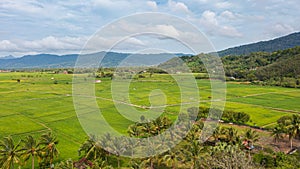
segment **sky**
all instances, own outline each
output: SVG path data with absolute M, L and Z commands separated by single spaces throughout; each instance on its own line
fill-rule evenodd
M 125 17 L 145 12 L 155 12 L 167 14 L 178 17 L 183 20 L 196 27 L 211 43 L 216 51 L 263 40 L 267 40 L 286 35 L 291 33 L 300 31 L 300 14 L 298 0 L 245 0 L 241 1 L 209 0 L 142 0 L 75 0 L 0 0 L 0 57 L 9 55 L 18 56 L 41 53 L 62 54 L 79 53 L 87 42 L 98 31 L 104 27 Z M 143 49 L 136 46 L 146 46 L 151 41 L 159 44 L 155 48 L 166 46 L 165 50 L 176 53 L 183 53 L 188 52 L 167 40 L 158 41 L 163 38 L 147 37 L 130 37 L 127 42 L 115 49 L 119 52 L 132 52 Z M 188 32 L 184 32 L 184 29 L 178 30 L 170 23 L 161 19 L 160 25 L 146 27 L 135 22 L 135 27 L 159 32 L 164 31 L 168 34 L 180 32 L 186 33 L 187 38 L 193 38 Z M 105 43 L 101 49 L 106 49 L 112 45 L 108 39 L 105 39 Z M 119 24 L 118 26 L 123 28 L 117 30 L 124 30 L 132 27 L 127 24 Z M 145 21 L 151 22 L 151 18 L 144 18 Z M 204 50 L 199 52 L 210 52 Z

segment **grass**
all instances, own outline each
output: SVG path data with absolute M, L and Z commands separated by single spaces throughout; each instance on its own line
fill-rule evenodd
M 79 146 L 85 139 L 87 135 L 81 126 L 74 108 L 72 94 L 72 75 L 40 73 L 29 73 L 18 72 L 14 73 L 0 73 L 0 138 L 10 135 L 19 139 L 29 133 L 37 137 L 46 131 L 52 130 L 60 141 L 58 147 L 61 153 L 60 158 L 63 159 L 71 158 L 76 159 Z M 227 100 L 225 109 L 246 112 L 251 116 L 251 120 L 250 125 L 255 125 L 259 126 L 272 125 L 279 118 L 284 115 L 291 114 L 287 111 L 300 111 L 299 100 L 300 102 L 300 94 L 298 89 L 292 89 L 277 87 L 248 85 L 232 83 L 227 83 Z M 140 112 L 137 116 L 143 114 L 147 115 L 147 110 L 138 107 L 139 106 L 151 106 L 151 97 L 148 96 L 151 92 L 155 104 L 159 105 L 165 100 L 168 105 L 162 113 L 175 120 L 180 109 L 181 93 L 176 81 L 169 75 L 160 75 L 154 74 L 151 78 L 147 77 L 142 79 L 132 80 L 129 86 L 129 92 L 124 89 L 128 94 L 122 95 L 121 101 L 128 113 L 136 111 Z M 96 101 L 106 121 L 117 131 L 126 135 L 127 126 L 134 123 L 121 115 L 116 108 L 112 98 L 112 91 L 111 80 L 107 79 L 101 79 L 103 82 L 95 84 Z M 205 101 L 209 100 L 211 93 L 211 88 L 209 80 L 196 80 L 199 90 L 199 96 L 201 101 L 201 106 L 210 106 Z M 198 96 L 190 88 L 190 84 L 185 81 L 184 77 L 178 76 L 179 81 L 186 90 L 186 95 Z M 196 98 L 183 97 L 183 102 L 191 102 Z M 122 83 L 116 81 L 114 85 L 122 91 Z M 81 108 L 86 111 L 91 111 L 90 105 L 86 105 Z M 133 107 L 129 103 L 137 105 L 137 107 Z M 22 79 L 19 84 L 16 79 Z M 105 131 L 105 127 L 99 129 Z M 55 79 L 58 84 L 54 84 Z M 190 105 L 186 105 L 185 109 Z

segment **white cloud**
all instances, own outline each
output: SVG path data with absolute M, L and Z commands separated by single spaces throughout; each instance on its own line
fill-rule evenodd
M 294 22 L 300 19 L 298 6 L 300 0 L 291 0 L 287 1 L 281 0 L 252 0 L 240 1 L 218 0 L 166 0 L 162 1 L 148 0 L 144 1 L 136 0 L 91 0 L 79 1 L 69 0 L 59 1 L 55 0 L 51 1 L 29 0 L 1 0 L 0 3 L 0 52 L 9 50 L 26 51 L 47 52 L 51 49 L 56 50 L 70 49 L 69 53 L 81 43 L 73 44 L 73 41 L 65 42 L 66 39 L 73 37 L 90 36 L 103 26 L 119 18 L 136 13 L 153 11 L 166 13 L 180 17 L 192 23 L 207 34 L 209 38 L 213 38 L 220 43 L 221 49 L 234 44 L 249 43 L 253 41 L 262 40 L 276 36 L 280 36 L 300 29 L 299 22 Z M 122 31 L 132 31 L 129 29 L 136 29 L 152 31 L 164 30 L 168 35 L 177 36 L 176 33 L 183 34 L 166 21 L 157 27 L 148 27 L 146 21 L 143 26 L 122 25 Z M 17 40 L 15 39 L 36 39 L 31 41 Z M 26 45 L 28 45 L 28 49 L 20 49 Z M 233 37 L 243 37 L 241 38 L 231 38 Z M 52 44 L 56 43 L 60 45 Z
M 296 30 L 293 27 L 287 24 L 279 23 L 275 24 L 274 23 L 274 27 L 273 25 L 272 27 L 268 32 L 268 33 L 271 37 L 274 36 L 279 36 L 290 33 L 294 32 Z
M 0 42 L 0 50 L 3 51 L 14 52 L 12 51 L 18 50 L 18 49 L 17 45 L 13 43 L 8 40 L 3 40 L 1 41 Z
M 26 12 L 27 13 L 38 13 L 42 12 L 44 7 L 38 2 L 34 0 L 24 1 L 18 1 L 2 0 L 0 3 L 1 8 L 4 9 L 16 11 Z
M 181 2 L 177 2 L 170 0 L 168 2 L 168 4 L 170 9 L 174 11 L 188 13 L 190 13 L 190 11 L 186 5 L 185 3 Z
M 240 37 L 243 35 L 238 31 L 234 28 L 234 27 L 226 25 L 220 25 L 217 19 L 217 17 L 216 13 L 208 10 L 206 11 L 204 11 L 200 20 L 201 25 L 203 25 L 210 34 L 214 35 L 218 35 L 230 37 Z
M 216 14 L 213 12 L 208 10 L 203 12 L 201 20 L 203 24 L 208 25 L 209 27 L 209 25 L 213 26 L 217 26 L 218 24 L 218 22 L 216 18 Z
M 230 11 L 226 10 L 227 11 L 222 12 L 220 16 L 224 18 L 233 20 L 238 18 L 238 16 Z
M 233 4 L 227 1 L 223 2 L 219 2 L 214 5 L 216 6 L 214 7 L 223 9 L 226 8 L 230 8 L 234 5 Z
M 13 54 L 17 53 L 19 54 L 34 53 L 75 53 L 80 51 L 87 39 L 86 37 L 59 37 L 49 36 L 44 38 L 36 40 L 13 40 L 15 41 L 4 40 L 0 41 L 0 47 L 1 53 L 9 53 Z
M 153 10 L 157 10 L 158 6 L 157 8 L 157 3 L 154 1 L 147 1 L 146 4 Z
M 176 28 L 171 25 L 158 25 L 153 29 L 154 28 L 150 29 L 150 30 L 154 32 L 158 32 L 166 36 L 173 37 L 178 37 L 179 35 L 178 29 L 177 31 Z

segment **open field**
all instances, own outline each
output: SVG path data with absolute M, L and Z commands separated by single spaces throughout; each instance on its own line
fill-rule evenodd
M 86 137 L 86 134 L 81 127 L 74 109 L 72 94 L 72 75 L 41 73 L 0 73 L 0 138 L 11 135 L 16 138 L 20 138 L 29 133 L 37 136 L 41 133 L 52 130 L 59 140 L 58 147 L 60 151 L 60 158 L 64 159 L 77 157 L 77 150 Z M 251 117 L 250 125 L 265 126 L 271 126 L 279 118 L 284 115 L 300 112 L 300 94 L 299 89 L 264 86 L 257 86 L 232 83 L 227 83 L 227 98 L 226 109 L 237 111 L 242 111 L 248 113 Z M 166 75 L 155 75 L 151 78 L 147 77 L 142 79 L 132 81 L 129 88 L 130 103 L 118 101 L 122 104 L 127 104 L 141 110 L 146 107 L 150 106 L 149 98 L 149 94 L 152 90 L 159 89 L 165 94 L 167 106 L 165 112 L 171 119 L 175 119 L 179 109 L 180 94 L 178 86 L 170 76 Z M 106 120 L 118 131 L 125 134 L 128 125 L 133 123 L 119 114 L 112 100 L 110 79 L 101 79 L 102 82 L 96 84 L 96 100 Z M 210 84 L 208 80 L 197 80 L 201 100 L 199 106 L 209 106 Z M 21 79 L 20 83 L 15 79 Z

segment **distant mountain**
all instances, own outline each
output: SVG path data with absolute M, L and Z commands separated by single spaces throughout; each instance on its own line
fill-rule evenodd
M 131 66 L 152 65 L 156 65 L 160 63 L 164 62 L 174 57 L 185 55 L 183 54 L 169 54 L 165 53 L 157 54 L 132 54 L 128 53 L 106 52 L 101 52 L 97 53 L 89 54 L 85 55 L 81 55 L 83 59 L 84 57 L 86 66 L 92 65 L 97 66 L 99 65 L 103 67 L 114 67 L 118 65 L 123 66 Z M 18 58 L 12 58 L 8 59 L 7 57 L 0 59 L 0 69 L 10 69 L 33 68 L 63 68 L 74 67 L 78 58 L 78 54 L 61 55 L 43 54 L 36 55 L 28 55 Z M 100 65 L 100 58 L 103 58 L 101 62 Z M 98 64 L 95 60 L 99 60 Z
M 286 36 L 281 37 L 271 40 L 267 41 L 263 41 L 255 43 L 249 44 L 231 48 L 224 50 L 218 52 L 219 56 L 236 55 L 242 55 L 249 54 L 253 52 L 273 52 L 278 50 L 282 50 L 295 47 L 298 46 L 300 46 L 300 32 L 296 32 L 298 33 L 293 33 Z

